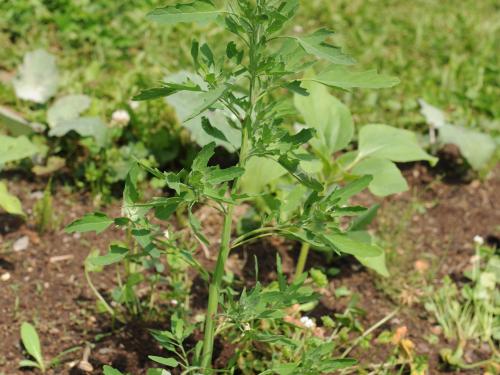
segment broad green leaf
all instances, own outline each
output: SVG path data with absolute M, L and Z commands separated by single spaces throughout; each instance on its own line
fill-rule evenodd
M 224 182 L 231 181 L 243 175 L 245 171 L 243 168 L 234 166 L 236 167 L 231 167 L 224 169 L 218 169 L 211 171 L 207 174 L 206 181 L 212 184 L 219 184 Z
M 10 214 L 14 215 L 25 216 L 20 200 L 15 196 L 9 193 L 7 189 L 7 185 L 4 182 L 0 181 L 0 207 Z
M 328 157 L 333 153 L 346 147 L 352 139 L 354 132 L 354 127 L 352 118 L 349 109 L 335 97 L 329 93 L 325 86 L 314 82 L 307 82 L 302 85 L 308 90 L 310 95 L 306 96 L 294 95 L 294 101 L 295 105 L 304 119 L 307 126 L 316 129 L 316 135 L 310 142 L 312 146 L 323 154 Z
M 72 131 L 74 131 L 83 137 L 94 137 L 96 144 L 100 147 L 104 147 L 107 141 L 108 135 L 108 131 L 106 126 L 98 117 L 80 117 L 77 118 L 59 121 L 56 126 L 49 131 L 49 136 L 54 136 L 61 137 Z
M 395 128 L 387 125 L 377 124 L 366 125 L 361 128 L 359 135 L 358 158 L 362 159 L 368 157 L 388 159 L 397 162 L 407 162 L 421 160 L 427 160 L 433 165 L 437 162 L 437 158 L 430 155 L 423 150 L 418 143 L 416 135 L 412 132 L 407 130 Z
M 445 113 L 439 109 L 429 104 L 422 99 L 419 99 L 418 101 L 421 107 L 421 114 L 425 117 L 428 124 L 432 125 L 437 128 L 438 128 L 447 123 Z
M 287 173 L 286 169 L 282 167 L 279 163 L 271 159 L 262 157 L 252 157 L 245 163 L 245 172 L 241 178 L 240 183 L 242 190 L 242 192 L 250 194 L 257 194 L 263 192 L 266 185 L 279 178 Z
M 27 322 L 23 322 L 21 326 L 21 339 L 24 346 L 26 350 L 37 362 L 43 368 L 44 363 L 39 337 L 34 326 Z
M 66 227 L 65 230 L 66 233 L 95 231 L 97 235 L 102 232 L 108 228 L 114 221 L 105 214 L 100 212 L 96 212 L 94 213 L 85 215 L 84 217 L 73 222 Z
M 405 179 L 402 175 L 398 167 L 391 161 L 387 159 L 369 157 L 361 161 L 353 168 L 351 172 L 356 175 L 371 175 L 373 178 L 369 185 L 369 190 L 374 194 L 378 196 L 386 196 L 405 191 L 409 188 Z
M 106 365 L 104 365 L 103 368 L 104 375 L 123 375 L 123 373 L 115 369 L 110 366 Z
M 367 257 L 375 257 L 380 255 L 383 250 L 376 246 L 366 243 L 361 242 L 351 238 L 344 234 L 328 234 L 323 237 L 331 244 L 340 252 L 345 253 L 356 256 Z
M 356 62 L 352 57 L 342 52 L 341 48 L 332 45 L 326 42 L 326 39 L 330 36 L 334 34 L 332 31 L 325 29 L 321 29 L 308 36 L 294 37 L 303 49 L 309 54 L 314 55 L 319 58 L 327 60 L 334 64 L 349 65 L 355 64 Z
M 50 107 L 47 112 L 47 121 L 50 127 L 53 128 L 57 126 L 61 122 L 66 120 L 70 120 L 78 118 L 80 114 L 89 108 L 91 101 L 89 97 L 85 95 L 68 95 L 63 97 L 56 100 Z
M 152 360 L 165 366 L 172 367 L 176 367 L 179 365 L 178 364 L 177 360 L 171 357 L 165 357 L 153 356 L 151 355 L 147 357 Z
M 208 0 L 197 0 L 190 3 L 173 5 L 155 9 L 147 15 L 147 18 L 155 22 L 163 24 L 171 24 L 191 22 L 201 22 L 213 20 L 225 11 L 216 8 L 212 1 Z
M 105 266 L 116 263 L 124 259 L 128 255 L 129 249 L 115 245 L 111 245 L 110 250 L 106 255 L 89 258 L 89 262 L 94 266 L 100 267 Z
M 480 170 L 487 166 L 494 155 L 497 148 L 497 146 L 494 140 L 490 135 L 456 125 L 445 124 L 438 128 L 439 132 L 439 141 L 444 144 L 448 143 L 457 145 L 462 155 L 475 170 Z
M 328 86 L 340 88 L 345 90 L 349 90 L 353 88 L 370 88 L 375 89 L 392 87 L 396 85 L 400 82 L 398 78 L 391 76 L 380 74 L 375 70 L 362 71 L 362 72 L 349 70 L 343 66 L 336 65 L 331 67 L 327 70 L 319 74 L 315 77 L 306 79 L 304 80 L 310 80 L 318 82 Z
M 14 88 L 17 96 L 22 99 L 32 101 L 38 103 L 44 103 L 56 93 L 59 81 L 59 75 L 55 60 L 55 56 L 43 50 L 39 49 L 25 54 L 22 65 L 20 66 L 16 76 L 13 81 Z
M 389 273 L 386 265 L 385 256 L 385 251 L 381 248 L 377 247 L 380 251 L 378 255 L 374 256 L 356 255 L 355 258 L 362 264 L 366 267 L 371 269 L 375 271 L 384 277 L 388 277 Z M 359 242 L 364 243 L 371 245 L 373 240 L 369 232 L 362 230 L 354 230 L 348 232 L 347 235 L 352 239 Z
M 17 113 L 7 108 L 0 106 L 0 127 L 2 126 L 6 128 L 11 135 L 15 136 L 28 135 L 34 132 L 33 128 L 30 126 L 29 122 L 22 117 Z
M 0 166 L 9 162 L 17 161 L 35 155 L 37 152 L 37 146 L 32 143 L 29 139 L 24 136 L 16 137 L 12 137 L 0 134 Z

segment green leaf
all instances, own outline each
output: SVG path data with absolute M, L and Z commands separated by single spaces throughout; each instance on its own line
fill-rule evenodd
M 377 124 L 367 125 L 362 127 L 359 134 L 359 151 L 358 158 L 361 159 L 368 157 L 374 157 L 388 159 L 397 162 L 407 162 L 421 160 L 426 160 L 434 165 L 438 159 L 430 155 L 423 150 L 418 143 L 416 135 L 412 132 L 407 130 L 395 128 L 387 125 Z
M 262 193 L 266 185 L 286 174 L 288 172 L 279 163 L 272 159 L 261 157 L 252 157 L 245 163 L 245 172 L 241 178 L 240 183 L 242 190 L 242 192 L 250 194 Z
M 147 18 L 155 22 L 162 24 L 171 24 L 191 22 L 201 22 L 213 20 L 225 11 L 216 8 L 212 1 L 206 0 L 198 0 L 190 3 L 173 5 L 155 9 L 147 15 Z
M 385 256 L 385 251 L 381 248 L 379 255 L 375 256 L 371 256 L 357 255 L 355 256 L 358 261 L 366 267 L 371 269 L 375 271 L 381 275 L 385 277 L 389 277 L 389 272 L 386 265 Z M 357 231 L 349 231 L 347 234 L 349 237 L 359 242 L 363 242 L 368 244 L 372 244 L 372 237 L 367 231 L 359 230 Z
M 202 126 L 202 116 L 208 118 L 212 126 L 222 132 L 228 140 L 227 142 L 217 139 L 215 141 L 217 145 L 225 148 L 232 153 L 240 146 L 241 140 L 241 131 L 232 127 L 228 120 L 233 115 L 227 110 L 214 109 L 204 112 L 191 120 L 182 122 L 182 126 L 190 131 L 192 139 L 202 147 L 209 143 L 214 141 L 214 138 L 206 133 Z M 186 119 L 195 111 L 199 101 L 199 96 L 204 95 L 204 92 L 185 91 L 178 92 L 170 96 L 166 99 L 167 103 L 174 108 L 179 119 Z M 184 82 L 189 81 L 197 85 L 204 91 L 208 90 L 207 84 L 198 75 L 185 71 L 181 71 L 175 74 L 165 77 L 165 80 L 169 82 Z
M 341 358 L 339 359 L 333 359 L 322 361 L 321 361 L 320 365 L 321 371 L 328 372 L 332 372 L 341 369 L 343 369 L 351 367 L 357 364 L 357 361 L 353 359 L 345 358 Z
M 224 133 L 212 125 L 207 117 L 202 117 L 201 123 L 202 125 L 203 130 L 209 135 L 214 138 L 225 142 L 229 142 Z
M 114 221 L 105 214 L 100 212 L 96 212 L 94 213 L 85 215 L 84 217 L 73 222 L 66 227 L 65 230 L 66 233 L 95 231 L 97 235 L 102 232 L 108 228 Z
M 107 141 L 108 132 L 107 127 L 98 117 L 80 117 L 77 118 L 59 121 L 56 126 L 49 131 L 49 136 L 54 136 L 61 137 L 72 131 L 74 131 L 83 137 L 93 137 L 99 147 L 104 147 Z
M 30 126 L 29 122 L 22 117 L 17 113 L 7 108 L 0 106 L 0 126 L 4 126 L 12 136 L 28 135 L 34 132 L 33 128 Z
M 30 367 L 39 368 L 40 370 L 40 366 L 35 361 L 23 359 L 19 363 L 19 367 Z
M 111 245 L 108 254 L 101 256 L 93 257 L 88 260 L 92 265 L 97 267 L 106 266 L 111 264 L 116 263 L 124 259 L 128 255 L 129 249 L 115 245 Z
M 194 109 L 193 113 L 183 120 L 185 122 L 190 120 L 196 117 L 208 109 L 217 102 L 220 97 L 224 94 L 226 90 L 226 86 L 219 86 L 219 87 L 208 91 L 198 95 L 198 100 L 201 104 Z
M 444 144 L 454 144 L 458 146 L 462 155 L 473 168 L 478 171 L 486 167 L 494 155 L 497 148 L 496 143 L 490 135 L 455 125 L 445 124 L 438 128 L 439 134 L 439 141 Z
M 386 196 L 405 191 L 409 188 L 405 179 L 402 175 L 398 167 L 391 161 L 386 159 L 369 157 L 363 160 L 353 167 L 351 172 L 356 175 L 371 175 L 373 178 L 369 185 L 369 190 L 374 194 L 378 196 Z
M 177 360 L 171 357 L 162 357 L 149 355 L 148 358 L 156 362 L 169 367 L 174 367 L 174 368 L 178 366 L 178 364 Z
M 16 94 L 20 99 L 29 100 L 38 103 L 44 103 L 56 93 L 59 81 L 59 75 L 56 63 L 55 56 L 43 50 L 39 49 L 25 54 L 22 65 L 20 66 L 16 77 L 14 78 L 13 83 Z
M 330 37 L 335 32 L 325 29 L 321 29 L 308 36 L 294 37 L 305 51 L 309 54 L 314 55 L 319 58 L 327 60 L 334 64 L 349 65 L 355 64 L 356 62 L 352 57 L 342 52 L 341 48 L 332 45 L 326 42 L 326 38 Z
M 329 158 L 331 154 L 346 147 L 351 140 L 354 134 L 354 125 L 349 109 L 335 97 L 329 93 L 327 89 L 323 85 L 313 82 L 308 82 L 303 85 L 308 91 L 310 95 L 306 97 L 298 95 L 294 95 L 294 102 L 296 107 L 304 119 L 307 126 L 316 129 L 316 135 L 310 142 L 313 147 Z
M 400 82 L 398 78 L 382 74 L 378 74 L 376 70 L 370 70 L 361 72 L 348 70 L 345 66 L 332 66 L 327 70 L 312 78 L 304 79 L 318 82 L 328 86 L 340 88 L 345 90 L 349 90 L 353 88 L 370 88 L 375 89 L 392 87 L 396 85 Z
M 295 178 L 303 185 L 312 189 L 316 191 L 323 191 L 323 185 L 317 180 L 308 175 L 300 169 L 299 161 L 295 159 L 291 159 L 285 155 L 281 155 L 278 160 L 279 164 L 283 167 Z
M 207 182 L 213 184 L 219 184 L 224 182 L 231 181 L 243 175 L 245 171 L 243 168 L 234 166 L 235 167 L 231 167 L 224 169 L 216 169 L 208 173 L 206 179 Z
M 80 114 L 89 108 L 91 101 L 89 97 L 85 95 L 68 95 L 63 97 L 56 100 L 50 107 L 47 112 L 47 121 L 50 127 L 53 128 L 57 126 L 61 122 L 66 120 L 70 120 L 78 118 Z
M 188 218 L 190 226 L 193 232 L 198 239 L 203 243 L 208 246 L 210 244 L 208 240 L 205 236 L 202 231 L 202 227 L 200 221 L 195 217 L 190 208 L 188 211 Z
M 34 326 L 27 322 L 23 322 L 21 326 L 21 339 L 24 346 L 27 352 L 37 361 L 38 365 L 42 368 L 44 367 L 44 363 L 39 337 Z
M 56 156 L 50 156 L 47 160 L 45 165 L 37 165 L 32 168 L 32 171 L 35 175 L 40 176 L 48 176 L 61 169 L 66 165 L 66 161 L 64 158 Z
M 351 238 L 344 234 L 325 234 L 324 237 L 327 241 L 335 247 L 338 251 L 356 256 L 367 257 L 375 257 L 380 255 L 383 250 L 376 246 L 358 241 Z
M 0 153 L 0 165 L 30 157 L 37 153 L 37 148 L 29 139 L 24 136 L 16 137 L 12 137 L 0 134 L 0 150 L 2 150 Z
M 297 94 L 301 96 L 308 96 L 310 95 L 308 91 L 303 87 L 301 86 L 301 82 L 297 80 L 293 80 L 295 81 L 287 82 L 282 86 Z
M 369 186 L 369 185 L 372 180 L 372 176 L 363 176 L 350 182 L 341 188 L 334 191 L 329 197 L 330 201 L 338 200 L 337 204 L 341 205 L 346 203 L 351 197 L 359 193 Z
M 192 170 L 195 171 L 202 171 L 206 169 L 209 161 L 214 154 L 215 152 L 215 144 L 216 143 L 212 142 L 203 147 L 197 155 L 193 161 L 192 166 Z
M 4 182 L 0 181 L 0 207 L 10 214 L 14 215 L 25 216 L 20 200 L 15 196 L 9 193 L 7 189 L 7 185 Z
M 164 87 L 160 87 L 142 90 L 136 95 L 133 98 L 134 101 L 138 101 L 151 100 L 163 97 L 167 97 L 176 93 L 183 91 L 189 91 L 198 92 L 202 90 L 198 85 L 186 83 L 182 84 L 174 83 L 166 83 Z
M 375 217 L 380 206 L 379 204 L 374 204 L 364 213 L 353 220 L 349 228 L 350 231 L 354 231 L 365 230 Z
M 104 365 L 103 368 L 104 375 L 124 375 L 121 372 L 115 369 L 110 366 L 106 365 Z

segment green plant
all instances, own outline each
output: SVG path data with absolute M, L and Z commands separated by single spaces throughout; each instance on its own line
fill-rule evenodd
M 165 254 L 172 252 L 183 256 L 209 283 L 209 293 L 202 341 L 197 346 L 194 366 L 184 364 L 186 372 L 199 371 L 212 374 L 212 359 L 215 339 L 220 330 L 219 311 L 225 304 L 223 296 L 226 292 L 223 282 L 226 263 L 230 250 L 265 236 L 280 235 L 312 245 L 362 257 L 380 257 L 383 251 L 370 243 L 359 239 L 341 226 L 340 217 L 364 215 L 366 208 L 348 206 L 349 198 L 369 186 L 374 178 L 361 172 L 344 186 L 328 186 L 303 169 L 302 163 L 310 154 L 306 146 L 319 131 L 311 127 L 293 133 L 288 121 L 292 104 L 281 94 L 286 90 L 305 96 L 310 95 L 309 86 L 311 82 L 346 90 L 358 87 L 378 88 L 391 87 L 399 82 L 396 78 L 378 74 L 375 70 L 359 72 L 346 68 L 355 61 L 329 42 L 332 32 L 322 29 L 308 36 L 280 35 L 280 31 L 296 12 L 299 1 L 241 0 L 228 2 L 221 9 L 209 0 L 202 0 L 157 9 L 149 14 L 149 18 L 163 24 L 216 21 L 236 38 L 226 45 L 225 54 L 217 55 L 208 44 L 193 40 L 191 52 L 196 72 L 203 80 L 203 86 L 189 79 L 179 83 L 166 82 L 163 86 L 142 91 L 135 100 L 148 100 L 167 96 L 184 91 L 195 92 L 198 105 L 184 120 L 188 121 L 201 115 L 201 128 L 215 140 L 205 145 L 194 159 L 190 170 L 183 170 L 177 173 L 160 171 L 140 162 L 141 167 L 166 184 L 173 196 L 156 198 L 149 202 L 141 203 L 137 183 L 137 168 L 133 168 L 127 178 L 124 192 L 123 217 L 112 219 L 101 213 L 89 215 L 69 225 L 67 231 L 101 231 L 112 225 L 129 227 L 135 243 L 122 247 L 112 246 L 109 253 L 99 258 L 109 263 L 123 262 L 133 268 L 129 274 L 140 274 L 140 263 L 147 259 L 157 266 Z M 157 218 L 166 221 L 179 206 L 187 207 L 189 226 L 194 237 L 206 246 L 210 245 L 195 214 L 195 207 L 205 203 L 217 209 L 224 218 L 215 270 L 209 273 L 200 266 L 189 251 L 158 236 L 159 231 L 148 218 L 147 213 L 152 208 Z M 300 185 L 307 198 L 300 208 L 285 217 L 280 215 L 282 202 L 269 194 L 250 194 L 242 191 L 242 182 L 251 161 L 268 160 L 278 165 Z M 215 141 L 229 142 L 227 136 L 210 121 L 212 111 L 222 108 L 230 114 L 226 119 L 230 126 L 240 133 L 237 165 L 223 169 L 209 163 L 215 154 Z M 263 197 L 274 207 L 256 228 L 232 240 L 234 207 Z M 391 145 L 388 140 L 377 138 L 384 128 L 374 127 L 363 152 L 351 155 L 350 164 L 355 164 L 366 156 L 390 157 L 396 153 L 395 161 L 408 150 L 406 145 L 414 146 L 414 139 L 406 134 L 394 136 L 399 142 Z M 301 286 L 306 278 L 305 273 L 288 287 L 282 274 L 279 280 L 279 288 L 267 295 L 257 284 L 251 295 L 255 298 L 274 298 L 269 302 L 285 300 L 288 305 L 301 301 Z M 319 57 L 327 63 L 317 75 L 307 73 Z M 304 358 L 302 362 L 283 365 L 293 372 L 300 372 L 309 362 Z M 353 361 L 331 359 L 328 363 L 339 368 L 350 366 Z M 287 304 L 278 304 L 274 312 L 265 312 L 275 319 L 283 318 L 280 312 Z M 307 369 L 312 373 L 321 373 L 332 369 L 312 368 Z M 182 347 L 183 333 L 176 336 L 177 347 Z M 162 364 L 174 367 L 174 362 L 168 359 Z M 247 295 L 244 291 L 238 300 L 244 301 Z M 417 149 L 418 157 L 428 157 Z M 258 315 L 251 305 L 249 312 Z M 233 311 L 231 319 L 238 315 Z
M 34 209 L 35 220 L 36 224 L 37 230 L 42 233 L 56 228 L 56 219 L 53 206 L 53 199 L 51 190 L 52 186 L 52 180 L 49 181 L 44 191 L 43 196 L 40 200 L 36 202 Z
M 438 323 L 442 327 L 445 338 L 449 341 L 456 341 L 455 349 L 445 348 L 440 352 L 443 359 L 450 365 L 465 369 L 492 365 L 500 359 L 500 355 L 495 343 L 500 337 L 500 295 L 497 287 L 500 280 L 500 259 L 493 249 L 483 246 L 484 240 L 478 236 L 476 240 L 476 255 L 473 259 L 472 269 L 468 270 L 465 274 L 470 280 L 470 284 L 466 284 L 461 289 L 447 276 L 443 281 L 443 285 L 437 290 L 430 290 L 426 309 L 433 314 Z M 463 357 L 469 343 L 474 340 L 490 345 L 491 359 L 476 363 L 466 363 Z
M 79 347 L 71 348 L 62 352 L 50 361 L 47 361 L 43 356 L 39 337 L 34 326 L 27 322 L 23 322 L 20 331 L 22 343 L 26 351 L 34 360 L 28 359 L 21 360 L 19 364 L 20 367 L 31 367 L 38 368 L 43 374 L 46 370 L 59 364 L 62 357 L 74 351 L 79 349 Z

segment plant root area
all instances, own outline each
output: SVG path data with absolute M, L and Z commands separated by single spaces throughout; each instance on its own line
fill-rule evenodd
M 468 282 L 462 274 L 470 265 L 475 252 L 473 238 L 480 234 L 490 246 L 498 246 L 500 235 L 500 168 L 496 168 L 486 180 L 450 181 L 423 165 L 402 166 L 410 187 L 407 192 L 382 200 L 365 193 L 357 199 L 360 204 L 382 203 L 371 230 L 386 249 L 390 278 L 381 278 L 349 257 L 326 259 L 322 253 L 311 252 L 307 267 L 328 267 L 338 269 L 338 274 L 330 279 L 319 305 L 308 315 L 321 323 L 320 316 L 342 313 L 354 295 L 358 295 L 357 307 L 363 311 L 358 320 L 366 330 L 398 309 L 397 313 L 371 333 L 369 345 L 355 347 L 350 355 L 363 363 L 372 364 L 384 363 L 394 350 L 392 345 L 378 343 L 377 338 L 381 331 L 402 332 L 412 344 L 415 355 L 427 356 L 430 374 L 453 373 L 481 374 L 480 369 L 459 371 L 448 368 L 442 363 L 439 353 L 441 349 L 455 346 L 444 337 L 434 318 L 424 307 L 425 288 L 433 285 L 439 287 L 445 274 L 459 285 Z M 29 216 L 26 223 L 4 215 L 0 217 L 0 374 L 5 375 L 38 373 L 19 369 L 18 364 L 24 357 L 18 330 L 23 321 L 33 322 L 40 335 L 44 357 L 50 360 L 66 349 L 77 347 L 60 365 L 48 371 L 49 374 L 86 374 L 78 367 L 86 347 L 90 348 L 88 361 L 93 369 L 92 374 L 101 374 L 102 365 L 108 364 L 131 374 L 145 374 L 148 367 L 154 367 L 147 355 L 167 355 L 149 335 L 148 329 L 168 327 L 168 319 L 152 323 L 134 322 L 113 328 L 110 316 L 96 312 L 95 298 L 85 280 L 83 264 L 90 251 L 97 249 L 104 253 L 111 241 L 123 239 L 124 233 L 116 229 L 109 230 L 98 236 L 91 234 L 65 234 L 63 227 L 93 209 L 89 195 L 68 192 L 60 187 L 54 194 L 54 209 L 59 229 L 40 234 L 35 228 L 33 213 L 29 210 L 40 196 L 47 181 L 27 181 L 22 176 L 9 177 L 9 190 L 20 198 Z M 276 251 L 282 257 L 284 271 L 292 278 L 300 245 L 272 238 L 234 250 L 230 257 L 227 267 L 249 287 L 254 283 L 254 260 L 259 259 L 259 277 L 264 282 L 272 281 L 276 274 Z M 208 238 L 215 239 L 220 231 L 221 220 L 216 213 L 206 211 L 203 223 Z M 463 357 L 471 363 L 488 357 L 488 346 L 472 343 L 467 346 Z M 191 307 L 203 314 L 206 289 L 203 283 L 193 282 Z M 107 296 L 114 286 L 114 272 L 93 274 L 95 286 Z M 214 363 L 222 367 L 235 348 L 220 341 L 216 347 Z M 213 267 L 216 247 L 208 249 L 211 257 L 200 248 L 198 258 L 208 269 Z M 119 216 L 120 208 L 117 202 L 103 210 L 113 216 Z M 430 335 L 437 337 L 431 344 Z

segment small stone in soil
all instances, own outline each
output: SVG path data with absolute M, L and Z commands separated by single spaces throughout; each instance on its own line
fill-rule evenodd
M 11 278 L 11 274 L 8 272 L 3 274 L 0 277 L 1 280 L 3 281 L 7 281 Z
M 17 252 L 26 250 L 28 248 L 29 244 L 29 237 L 27 236 L 23 236 L 16 240 L 13 245 L 13 250 Z

